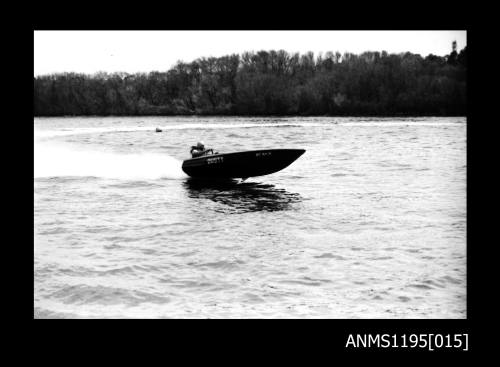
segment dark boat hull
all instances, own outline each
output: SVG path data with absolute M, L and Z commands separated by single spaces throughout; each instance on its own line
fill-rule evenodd
M 259 150 L 220 154 L 209 155 L 185 160 L 182 166 L 183 171 L 189 176 L 197 178 L 214 179 L 212 178 L 220 179 L 243 178 L 266 175 L 279 171 L 287 167 L 306 151 L 303 149 L 270 149 L 266 150 Z

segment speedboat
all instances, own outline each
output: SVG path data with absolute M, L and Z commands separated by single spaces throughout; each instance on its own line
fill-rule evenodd
M 306 151 L 303 149 L 268 149 L 266 150 L 255 150 L 220 154 L 220 153 L 211 154 L 185 160 L 182 165 L 182 170 L 188 175 L 195 178 L 212 179 L 235 179 L 240 178 L 245 179 L 249 177 L 260 176 L 277 172 L 287 167 L 302 155 Z

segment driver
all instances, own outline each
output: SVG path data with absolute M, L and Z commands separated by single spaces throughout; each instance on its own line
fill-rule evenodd
M 208 152 L 212 152 L 212 149 L 205 149 L 205 147 L 204 143 L 200 141 L 201 142 L 198 142 L 196 146 L 192 146 L 191 149 L 190 153 L 192 154 L 192 158 L 199 157 L 203 156 L 208 154 Z

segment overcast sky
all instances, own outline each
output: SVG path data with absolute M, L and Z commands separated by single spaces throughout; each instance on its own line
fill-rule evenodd
M 247 51 L 274 50 L 284 49 L 289 52 L 301 52 L 313 51 L 316 55 L 320 52 L 334 51 L 356 53 L 385 50 L 390 53 L 411 52 L 426 56 L 431 53 L 442 56 L 451 52 L 451 42 L 456 39 L 458 51 L 466 46 L 466 31 L 34 31 L 34 74 L 38 75 L 60 72 L 94 73 L 98 71 L 114 72 L 121 71 L 132 73 L 136 72 L 165 71 L 169 69 L 179 60 L 190 62 L 199 57 L 220 56 Z

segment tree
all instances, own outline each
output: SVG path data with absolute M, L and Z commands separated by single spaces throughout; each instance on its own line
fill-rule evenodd
M 321 53 L 315 58 L 312 52 L 290 54 L 283 50 L 264 50 L 220 57 L 200 58 L 189 63 L 180 61 L 168 71 L 130 74 L 120 72 L 111 74 L 102 72 L 91 75 L 68 73 L 38 76 L 34 78 L 34 116 L 89 115 L 149 115 L 204 114 L 281 115 L 293 114 L 310 115 L 380 115 L 409 114 L 413 115 L 438 114 L 456 115 L 466 113 L 466 85 L 467 47 L 457 54 L 455 42 L 450 55 L 443 57 L 430 54 L 424 58 L 411 53 L 389 54 L 385 51 L 379 52 L 366 52 L 359 54 L 332 52 Z

